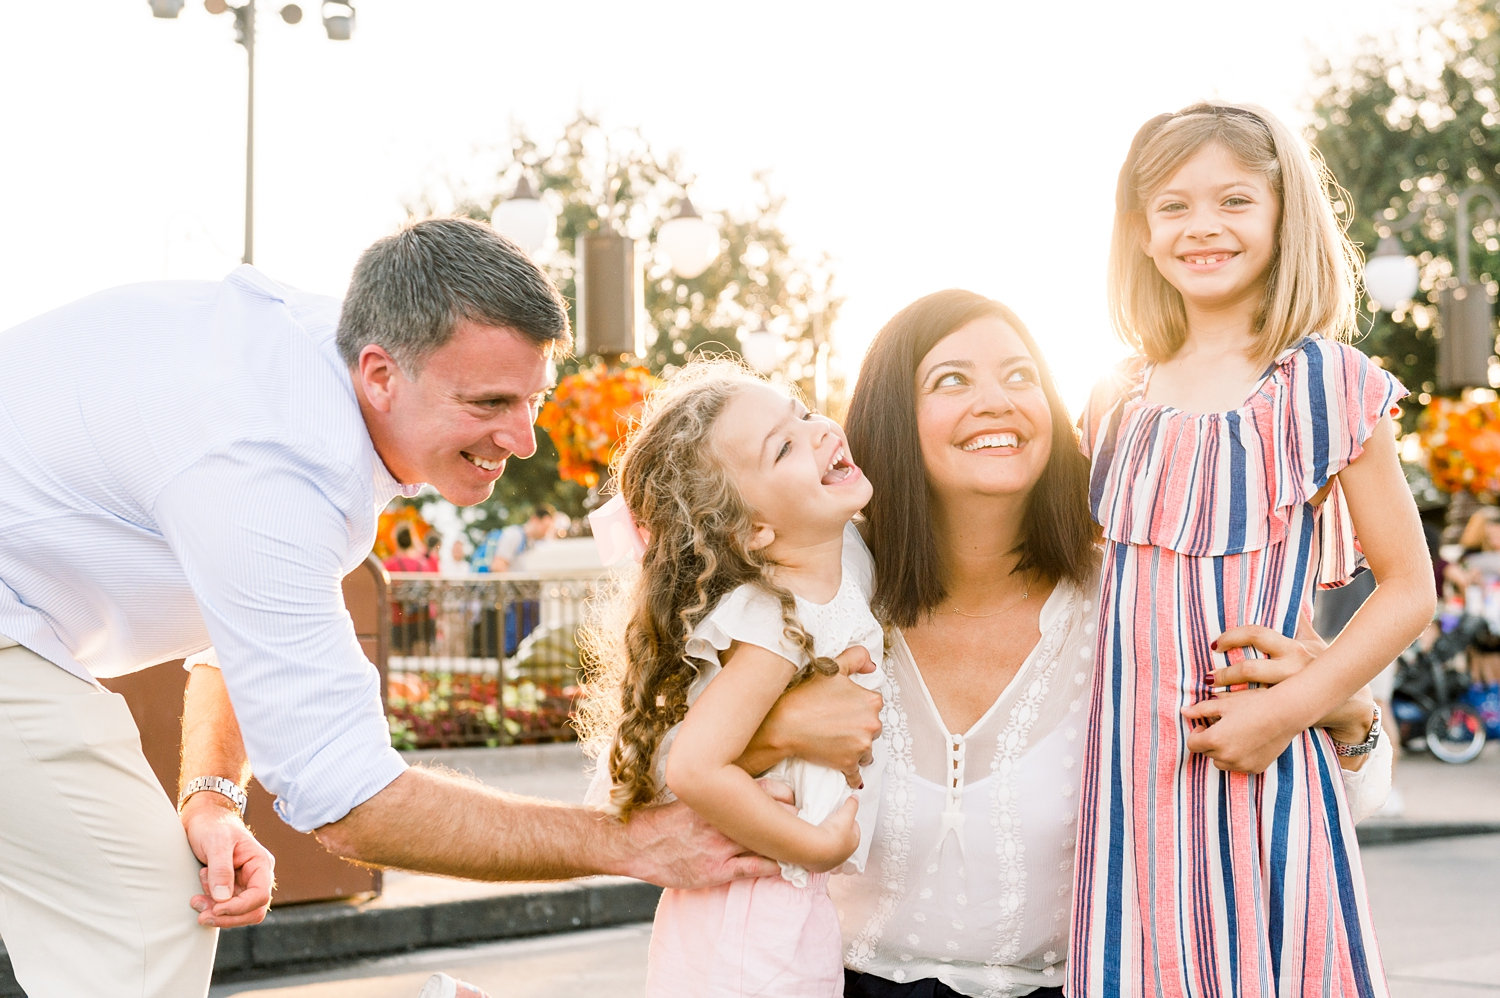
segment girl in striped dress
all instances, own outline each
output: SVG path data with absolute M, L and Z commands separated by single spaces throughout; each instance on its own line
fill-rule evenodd
M 1068 993 L 1073 996 L 1384 996 L 1388 992 L 1370 921 L 1354 833 L 1338 776 L 1340 755 L 1367 750 L 1379 734 L 1379 717 L 1363 746 L 1340 746 L 1309 724 L 1393 661 L 1432 617 L 1434 587 L 1418 516 L 1400 468 L 1390 416 L 1406 390 L 1346 341 L 1354 328 L 1356 255 L 1335 217 L 1327 192 L 1336 189 L 1318 158 L 1272 117 L 1255 107 L 1200 104 L 1146 123 L 1121 168 L 1110 263 L 1110 302 L 1117 330 L 1139 354 L 1094 393 L 1081 428 L 1092 463 L 1090 503 L 1105 542 L 1098 652 L 1081 799 Z M 1213 638 L 1241 625 L 1261 625 L 1294 635 L 1318 585 L 1341 585 L 1356 569 L 1355 531 L 1379 586 L 1336 641 L 1309 668 L 1271 688 L 1256 687 L 1256 662 Z

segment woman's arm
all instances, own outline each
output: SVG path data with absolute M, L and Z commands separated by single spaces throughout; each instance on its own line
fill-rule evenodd
M 855 645 L 836 658 L 841 670 L 837 675 L 815 675 L 779 697 L 754 734 L 736 764 L 752 775 L 761 773 L 787 757 L 805 759 L 843 772 L 851 788 L 860 786 L 860 767 L 870 762 L 873 743 L 882 730 L 879 715 L 882 703 L 881 695 L 847 679 L 849 675 L 872 672 L 875 668 L 866 648 Z
M 819 872 L 836 867 L 850 855 L 859 842 L 854 817 L 857 802 L 851 798 L 822 825 L 811 825 L 768 796 L 737 762 L 795 671 L 791 662 L 761 647 L 737 643 L 723 656 L 723 668 L 692 705 L 671 746 L 666 765 L 666 782 L 672 793 L 726 835 L 757 853 Z
M 1377 587 L 1314 666 L 1300 671 L 1256 697 L 1214 700 L 1219 706 L 1214 723 L 1189 734 L 1187 749 L 1209 755 L 1220 769 L 1262 773 L 1300 731 L 1312 726 L 1369 681 L 1404 650 L 1430 620 L 1436 605 L 1433 575 L 1417 512 L 1399 463 L 1391 420 L 1381 419 L 1367 440 L 1362 454 L 1339 473 L 1339 482 L 1367 562 L 1377 579 Z

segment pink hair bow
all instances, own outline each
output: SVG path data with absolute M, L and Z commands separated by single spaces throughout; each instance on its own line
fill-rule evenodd
M 617 564 L 628 558 L 639 563 L 646 549 L 646 533 L 638 527 L 622 496 L 617 493 L 606 503 L 588 514 L 593 536 L 602 561 L 607 566 Z

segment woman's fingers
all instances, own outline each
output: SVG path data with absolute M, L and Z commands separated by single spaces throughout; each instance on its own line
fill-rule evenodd
M 861 645 L 854 645 L 847 649 L 835 659 L 843 676 L 873 672 L 875 668 L 873 661 L 867 649 Z

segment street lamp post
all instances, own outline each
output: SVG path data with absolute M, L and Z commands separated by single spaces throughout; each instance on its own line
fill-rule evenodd
M 644 303 L 643 275 L 636 240 L 618 230 L 614 220 L 615 208 L 613 185 L 607 187 L 605 210 L 597 230 L 578 236 L 575 247 L 579 353 L 616 357 L 645 353 L 644 329 L 638 319 Z M 661 226 L 657 244 L 673 273 L 686 281 L 701 275 L 719 251 L 720 236 L 683 195 L 676 215 Z M 523 171 L 512 195 L 491 209 L 491 225 L 533 255 L 545 244 L 556 217 L 544 206 Z
M 1460 191 L 1455 206 L 1457 241 L 1454 276 L 1457 284 L 1438 290 L 1438 388 L 1444 390 L 1490 386 L 1489 367 L 1496 345 L 1492 297 L 1487 285 L 1474 282 L 1470 266 L 1470 243 L 1474 238 L 1469 208 L 1476 197 L 1485 199 L 1493 212 L 1500 213 L 1500 195 L 1487 185 L 1477 184 Z M 1403 253 L 1395 236 L 1412 228 L 1424 214 L 1420 206 L 1399 222 L 1388 225 L 1376 222 L 1381 239 L 1365 270 L 1366 292 L 1379 309 L 1391 309 L 1410 300 L 1419 288 L 1418 262 Z
M 255 79 L 255 51 L 256 11 L 255 0 L 246 0 L 237 6 L 232 6 L 225 0 L 204 0 L 204 7 L 210 14 L 233 13 L 236 32 L 235 41 L 245 49 L 247 61 L 247 79 L 245 167 L 244 236 L 242 263 L 253 263 Z M 355 14 L 352 0 L 323 0 L 322 19 L 329 40 L 349 40 L 352 35 Z M 184 0 L 148 0 L 154 18 L 176 19 L 184 5 Z M 280 8 L 279 14 L 287 24 L 296 24 L 302 20 L 302 10 L 297 4 L 288 4 Z

